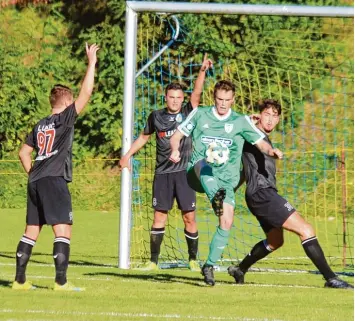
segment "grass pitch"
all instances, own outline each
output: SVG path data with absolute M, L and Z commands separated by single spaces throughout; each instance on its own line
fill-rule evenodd
M 54 269 L 52 257 L 52 246 L 53 236 L 50 227 L 44 228 L 34 249 L 27 271 L 27 278 L 37 286 L 37 290 L 24 292 L 11 290 L 11 286 L 15 271 L 15 249 L 23 232 L 25 210 L 0 210 L 1 221 L 3 226 L 0 247 L 0 320 L 34 320 L 38 321 L 51 320 L 57 321 L 102 320 L 224 320 L 247 321 L 302 321 L 354 320 L 354 303 L 353 291 L 328 289 L 323 288 L 324 281 L 320 275 L 305 274 L 249 272 L 246 277 L 247 284 L 240 286 L 235 285 L 232 278 L 224 272 L 215 272 L 217 284 L 214 288 L 205 286 L 199 273 L 172 269 L 149 273 L 136 270 L 121 270 L 117 268 L 118 238 L 118 214 L 110 212 L 76 212 L 71 249 L 70 267 L 68 273 L 68 279 L 76 285 L 86 287 L 86 291 L 81 293 L 57 293 L 52 290 L 54 279 Z M 347 281 L 353 283 L 353 278 L 343 277 Z

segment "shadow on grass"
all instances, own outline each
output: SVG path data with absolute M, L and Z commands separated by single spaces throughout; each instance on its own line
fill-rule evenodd
M 0 279 L 0 288 L 12 288 L 12 285 L 13 281 L 11 281 Z M 49 287 L 43 286 L 39 286 L 35 284 L 32 285 L 35 286 L 36 289 L 44 289 L 51 290 L 51 288 Z M 19 291 L 24 291 L 22 290 L 21 290 Z
M 116 277 L 126 279 L 132 279 L 142 281 L 146 281 L 164 283 L 181 283 L 199 287 L 208 287 L 203 282 L 203 278 L 192 277 L 186 276 L 182 276 L 165 273 L 160 273 L 144 272 L 144 274 L 125 274 L 110 272 L 96 272 L 94 273 L 86 273 L 83 275 L 90 276 L 105 276 Z M 228 284 L 230 282 L 224 282 L 220 282 Z
M 31 255 L 30 262 L 30 263 L 34 263 L 48 265 L 52 265 L 53 261 L 52 254 L 48 253 L 45 253 L 35 252 Z M 75 259 L 69 261 L 69 265 L 81 266 L 100 267 L 113 267 L 111 268 L 117 267 L 116 265 L 112 264 L 106 264 L 94 262 L 86 260 L 75 260 Z M 5 262 L 9 261 L 11 263 L 15 264 L 16 260 L 15 256 L 15 252 L 4 252 L 0 253 L 0 258 L 2 258 L 6 259 Z M 107 258 L 111 259 L 111 257 L 100 257 L 98 256 L 94 258 L 100 258 L 104 261 L 107 261 Z M 81 256 L 79 255 L 73 255 L 74 257 L 77 256 Z M 41 257 L 43 258 L 45 259 L 41 259 Z
M 0 287 L 11 287 L 12 285 L 12 281 L 11 281 L 0 279 Z

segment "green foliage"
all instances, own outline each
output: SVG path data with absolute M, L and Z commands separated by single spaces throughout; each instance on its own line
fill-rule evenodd
M 50 87 L 56 83 L 64 83 L 70 86 L 76 79 L 78 72 L 77 62 L 71 59 L 71 46 L 69 40 L 66 36 L 66 31 L 63 21 L 50 15 L 46 12 L 41 15 L 32 8 L 27 8 L 20 11 L 9 9 L 0 12 L 0 18 L 2 22 L 0 26 L 0 56 L 2 61 L 0 75 L 0 142 L 1 146 L 0 156 L 4 157 L 10 152 L 18 149 L 21 142 L 39 119 L 50 113 L 48 98 Z
M 288 150 L 324 149 L 328 147 L 323 141 L 331 142 L 338 146 L 342 136 L 347 148 L 352 148 L 353 118 L 353 32 L 352 19 L 297 18 L 293 17 L 230 15 L 185 14 L 178 16 L 181 26 L 181 33 L 178 41 L 137 80 L 135 114 L 135 135 L 140 134 L 150 110 L 163 107 L 164 102 L 162 98 L 164 86 L 172 80 L 179 80 L 190 92 L 204 52 L 208 52 L 215 63 L 215 70 L 208 75 L 203 96 L 203 103 L 210 106 L 213 102 L 212 91 L 215 80 L 228 77 L 237 84 L 236 110 L 246 113 L 252 111 L 260 98 L 271 97 L 283 102 L 283 118 L 278 130 L 276 142 Z M 15 158 L 21 143 L 37 121 L 49 113 L 48 93 L 54 84 L 63 83 L 73 88 L 77 94 L 85 69 L 86 59 L 84 49 L 85 42 L 98 42 L 100 47 L 95 89 L 90 104 L 78 120 L 75 133 L 74 154 L 78 168 L 90 157 L 118 158 L 121 150 L 122 126 L 125 8 L 125 2 L 116 0 L 100 1 L 77 1 L 63 0 L 44 5 L 10 8 L 0 11 L 0 60 L 0 159 Z M 171 39 L 173 24 L 168 16 L 146 13 L 138 15 L 137 70 L 156 52 Z M 150 142 L 138 156 L 137 166 L 144 175 L 150 175 L 154 166 L 155 142 Z M 250 4 L 352 5 L 349 1 L 315 0 L 264 1 L 250 0 Z M 0 192 L 6 205 L 11 204 L 12 196 L 23 193 L 23 186 L 16 190 L 16 183 L 11 180 L 10 184 L 0 183 Z M 80 187 L 72 186 L 73 192 L 86 208 L 107 207 L 107 203 L 81 198 Z M 324 170 L 334 167 L 334 163 L 324 163 L 324 156 L 312 160 L 308 165 Z M 117 163 L 100 165 L 96 169 L 107 174 Z M 100 185 L 98 176 L 89 181 L 81 180 L 82 184 Z M 313 127 L 324 128 L 326 134 L 315 137 Z M 203 2 L 243 3 L 235 0 L 207 0 Z M 314 182 L 322 181 L 322 172 L 308 178 Z M 0 162 L 0 171 L 5 173 L 13 169 Z M 344 115 L 333 113 L 339 106 Z M 302 177 L 298 176 L 294 181 L 302 185 Z M 310 137 L 315 138 L 312 143 L 303 144 Z M 314 185 L 307 185 L 307 191 L 314 189 Z M 110 203 L 110 208 L 117 205 L 116 200 Z M 304 169 L 299 158 L 299 171 Z M 285 171 L 297 165 L 289 164 Z M 83 174 L 89 174 L 87 169 L 81 169 Z M 315 110 L 320 110 L 319 116 L 315 117 Z M 334 120 L 326 124 L 328 117 Z M 17 204 L 23 204 L 23 196 Z M 339 148 L 334 153 L 339 155 Z M 335 120 L 339 126 L 336 130 Z

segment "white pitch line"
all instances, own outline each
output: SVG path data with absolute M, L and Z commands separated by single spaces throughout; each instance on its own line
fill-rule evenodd
M 163 318 L 168 319 L 173 319 L 184 320 L 188 319 L 195 320 L 219 320 L 242 321 L 287 321 L 285 320 L 277 319 L 261 318 L 235 317 L 206 316 L 196 315 L 166 314 L 139 313 L 134 313 L 108 312 L 94 312 L 72 311 L 64 311 L 42 310 L 25 310 L 1 309 L 0 313 L 12 313 L 43 314 L 59 315 L 94 316 L 105 316 L 121 318 L 122 317 L 133 319 L 134 318 L 146 318 L 159 319 Z
M 111 282 L 114 281 L 124 283 L 141 283 L 145 282 L 154 283 L 170 283 L 172 282 L 176 284 L 186 284 L 186 282 L 177 281 L 173 281 L 169 280 L 170 281 L 161 280 L 152 278 L 152 279 L 141 280 L 125 279 L 124 280 L 124 276 L 119 280 L 115 278 L 109 278 L 73 277 L 73 276 L 69 278 L 74 280 L 95 281 L 107 281 Z M 313 289 L 317 289 L 322 288 L 319 286 L 294 285 L 267 284 L 255 283 L 246 284 L 242 285 L 238 285 L 234 283 L 219 283 L 217 280 L 216 286 L 220 286 L 253 287 L 260 287 L 283 288 L 290 288 Z M 27 279 L 53 279 L 53 276 L 45 276 L 27 275 Z M 206 285 L 202 280 L 200 281 L 190 281 L 190 284 L 194 283 L 200 285 Z M 0 276 L 11 280 L 12 276 L 0 273 Z

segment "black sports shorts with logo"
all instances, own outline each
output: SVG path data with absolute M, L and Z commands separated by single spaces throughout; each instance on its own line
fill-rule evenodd
M 251 195 L 246 195 L 246 202 L 249 209 L 255 217 L 256 217 L 265 233 L 267 233 L 273 228 L 279 228 L 283 225 L 290 215 L 296 211 L 290 203 L 285 199 L 279 195 L 275 189 L 271 188 L 265 188 L 259 190 Z
M 71 197 L 70 193 L 67 186 L 67 181 L 62 177 L 54 177 L 48 176 L 35 181 L 28 184 L 27 199 L 27 212 L 26 223 L 29 225 L 42 225 L 71 224 L 73 223 Z
M 176 172 L 160 174 L 155 174 L 154 179 L 153 186 L 153 190 L 152 205 L 155 210 L 162 211 L 168 211 L 172 209 L 175 198 L 176 199 L 178 206 L 181 211 L 194 211 L 196 204 L 196 196 L 195 191 L 191 189 L 187 182 L 187 178 L 186 171 L 180 171 Z

